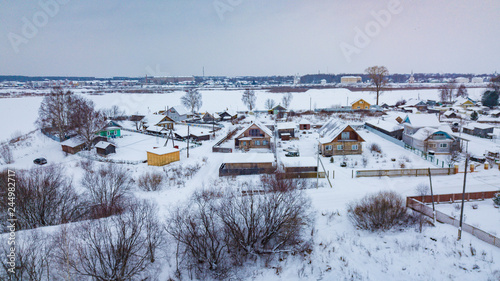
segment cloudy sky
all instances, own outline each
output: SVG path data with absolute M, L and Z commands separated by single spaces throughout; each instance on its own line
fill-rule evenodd
M 29 1 L 0 0 L 0 75 L 49 75 L 106 77 L 115 76 L 173 75 L 201 75 L 204 66 L 206 75 L 286 75 L 316 73 L 362 73 L 367 66 L 385 65 L 391 73 L 428 72 L 491 73 L 500 66 L 500 2 L 493 0 L 486 1 L 456 0 L 379 0 L 153 0 L 143 1 L 121 0 L 51 0 Z

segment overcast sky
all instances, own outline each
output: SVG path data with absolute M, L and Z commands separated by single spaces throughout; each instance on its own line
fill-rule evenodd
M 206 75 L 285 75 L 319 73 L 362 73 L 365 68 L 374 65 L 385 65 L 391 73 L 426 72 L 494 73 L 500 64 L 500 1 L 445 0 L 441 1 L 431 0 L 396 1 L 384 0 L 156 0 L 141 1 L 121 0 L 52 0 L 30 1 L 0 0 L 0 75 L 31 75 L 94 76 L 98 77 L 160 75 L 201 75 L 204 66 Z

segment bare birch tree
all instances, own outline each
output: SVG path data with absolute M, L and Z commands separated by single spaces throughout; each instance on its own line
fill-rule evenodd
M 386 77 L 390 74 L 385 66 L 371 66 L 373 67 L 368 67 L 365 71 L 370 79 L 374 88 L 373 89 L 376 95 L 376 105 L 379 105 L 379 98 L 382 93 L 383 93 L 383 89 L 387 83 L 387 79 Z
M 181 97 L 181 101 L 184 106 L 189 109 L 193 113 L 194 113 L 196 109 L 197 112 L 202 105 L 202 97 L 200 92 L 196 89 L 190 89 Z
M 249 110 L 250 111 L 251 111 L 255 108 L 256 100 L 257 98 L 254 90 L 246 89 L 242 95 L 242 102 L 246 105 Z

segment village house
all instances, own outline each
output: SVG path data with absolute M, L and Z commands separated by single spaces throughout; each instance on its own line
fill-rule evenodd
M 453 106 L 456 107 L 469 108 L 475 106 L 475 103 L 469 98 L 458 97 Z
M 332 119 L 323 126 L 318 132 L 320 136 L 319 142 L 321 154 L 324 156 L 343 155 L 351 155 L 362 154 L 362 143 L 364 140 L 350 125 L 344 124 L 341 120 Z
M 144 130 L 151 126 L 155 126 L 162 127 L 166 129 L 174 129 L 174 120 L 169 117 L 165 115 L 159 114 L 149 114 L 151 115 L 146 115 L 140 122 L 142 123 L 141 124 L 140 128 Z
M 103 137 L 110 138 L 122 137 L 121 136 L 121 126 L 115 122 L 113 121 L 109 121 L 106 125 L 98 134 L 99 135 Z
M 403 142 L 407 145 L 424 152 L 427 152 L 435 154 L 449 154 L 453 151 L 459 149 L 460 145 L 458 138 L 454 137 L 451 129 L 448 125 L 440 123 L 436 115 L 432 114 L 408 114 L 404 120 Z
M 189 126 L 189 135 L 188 132 L 188 126 L 186 125 L 179 125 L 174 132 L 174 134 L 177 139 L 181 139 L 184 140 L 189 138 L 190 140 L 197 141 L 201 141 L 210 140 L 210 136 L 212 132 L 211 129 L 205 128 L 203 127 Z
M 351 106 L 352 110 L 369 110 L 370 108 L 370 104 L 364 100 L 362 99 L 360 99 L 356 101 L 352 103 L 351 102 Z
M 175 106 L 167 109 L 164 113 L 167 116 L 172 120 L 176 122 L 184 121 L 185 120 L 189 118 L 189 112 L 186 110 L 181 106 Z
M 241 134 L 238 135 L 235 139 L 235 147 L 241 149 L 246 150 L 254 148 L 266 148 L 270 149 L 271 145 L 270 141 L 273 134 L 269 129 L 260 123 L 256 122 L 258 123 L 253 123 L 246 127 Z
M 365 122 L 365 126 L 374 129 L 383 133 L 389 136 L 399 140 L 402 140 L 403 130 L 403 125 L 399 124 L 396 120 L 390 121 L 378 119 L 379 120 L 374 120 Z
M 220 116 L 216 113 L 213 114 L 213 115 L 207 112 L 202 115 L 201 120 L 206 123 L 209 123 L 216 122 L 220 121 Z
M 225 111 L 217 113 L 219 115 L 220 119 L 220 121 L 229 121 L 233 120 L 237 118 L 237 113 L 227 109 Z
M 276 118 L 284 118 L 285 115 L 287 111 L 287 109 L 280 105 L 278 105 L 268 111 L 269 113 L 276 116 Z

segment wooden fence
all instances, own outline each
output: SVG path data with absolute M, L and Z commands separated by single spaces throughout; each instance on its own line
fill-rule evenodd
M 475 192 L 465 193 L 465 201 L 478 200 L 482 200 L 494 198 L 494 194 L 498 193 L 498 191 L 486 191 L 482 192 Z M 456 201 L 462 200 L 462 193 L 454 193 L 452 194 L 438 194 L 434 195 L 434 202 L 438 204 L 442 202 L 448 203 L 452 203 Z M 420 202 L 425 203 L 432 203 L 432 198 L 429 194 L 424 196 L 418 196 L 406 197 L 409 198 L 414 199 Z
M 219 176 L 230 176 L 251 175 L 266 174 L 270 174 L 275 173 L 276 169 L 275 167 L 271 168 L 245 168 L 229 169 L 225 168 L 225 164 L 222 164 L 220 168 L 219 169 Z
M 313 171 L 315 172 L 288 172 L 283 174 L 284 177 L 289 179 L 294 178 L 317 178 L 319 175 L 319 178 L 325 178 L 326 175 L 325 172 L 319 172 Z
M 462 230 L 471 234 L 479 239 L 488 243 L 495 246 L 500 247 L 500 238 L 497 237 L 480 229 L 466 223 L 462 223 Z M 433 209 L 415 198 L 419 197 L 407 197 L 406 206 L 411 209 L 419 212 L 429 217 L 433 218 Z M 460 221 L 448 215 L 436 210 L 436 220 L 439 222 L 449 224 L 459 228 Z M 434 196 L 439 196 L 438 194 Z
M 228 148 L 220 147 L 220 145 L 226 141 L 234 135 L 240 128 L 235 128 L 235 129 L 231 131 L 223 138 L 216 143 L 212 148 L 212 152 L 217 153 L 217 152 L 222 153 L 232 153 L 232 148 Z
M 360 170 L 356 171 L 355 176 L 358 177 L 379 177 L 386 176 L 390 177 L 413 176 L 428 176 L 429 169 L 425 168 L 419 169 L 399 169 L 377 170 Z M 454 168 L 431 168 L 431 173 L 434 177 L 434 175 L 448 175 L 455 174 Z

